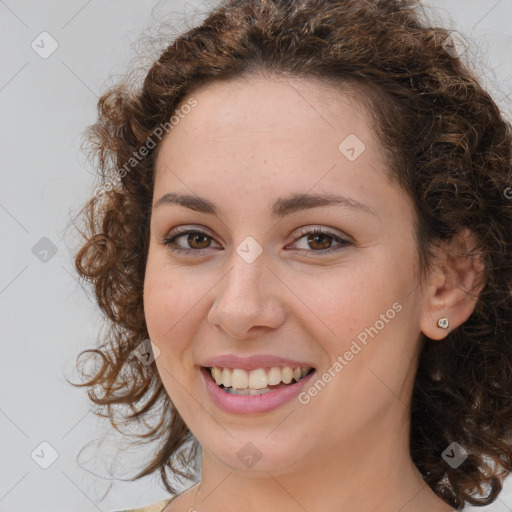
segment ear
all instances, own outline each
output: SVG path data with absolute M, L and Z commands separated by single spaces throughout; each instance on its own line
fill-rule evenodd
M 447 242 L 443 242 L 434 249 L 435 259 L 432 266 L 432 270 L 423 286 L 423 306 L 420 321 L 421 330 L 427 337 L 437 340 L 443 339 L 449 332 L 463 323 L 471 316 L 480 293 L 484 287 L 484 268 L 481 257 L 475 250 L 477 243 L 476 236 L 468 229 L 464 229 Z M 449 320 L 449 328 L 445 329 L 438 326 L 437 321 L 444 316 Z

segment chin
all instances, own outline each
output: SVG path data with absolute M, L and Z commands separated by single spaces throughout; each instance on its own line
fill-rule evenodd
M 202 443 L 203 453 L 207 450 L 209 454 L 231 471 L 258 476 L 268 476 L 268 472 L 274 475 L 290 472 L 306 456 L 307 446 L 298 438 L 293 440 L 292 433 L 282 429 L 279 435 L 270 440 L 269 434 L 277 425 L 269 429 L 267 425 L 258 432 L 254 430 L 244 433 L 233 433 L 231 429 L 232 437 L 224 431 L 219 434 L 225 437 L 225 443 Z M 311 446 L 311 450 L 315 449 Z

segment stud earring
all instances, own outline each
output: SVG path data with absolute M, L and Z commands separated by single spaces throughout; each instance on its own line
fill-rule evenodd
M 445 329 L 449 329 L 449 323 L 447 318 L 445 317 L 443 317 L 439 319 L 437 323 L 438 327 Z

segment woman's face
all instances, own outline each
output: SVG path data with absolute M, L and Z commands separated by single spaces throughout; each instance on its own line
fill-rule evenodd
M 373 123 L 349 96 L 313 81 L 256 79 L 212 84 L 192 95 L 198 104 L 176 124 L 162 142 L 157 159 L 149 251 L 144 287 L 145 314 L 150 338 L 160 351 L 155 363 L 170 398 L 208 456 L 236 471 L 282 473 L 331 459 L 334 453 L 343 453 L 352 460 L 366 456 L 369 446 L 393 446 L 408 451 L 409 402 L 420 344 L 421 293 L 418 284 L 412 205 L 403 191 L 386 180 L 384 158 L 371 127 Z M 266 394 L 230 394 L 214 383 L 205 367 L 220 366 L 218 376 L 237 388 L 262 387 L 274 378 L 286 381 Z M 285 385 L 289 378 L 287 367 L 314 367 L 314 373 Z M 196 201 L 175 201 L 166 193 L 191 196 Z M 317 198 L 330 196 L 346 198 L 327 205 Z M 164 239 L 176 236 L 169 246 Z M 210 359 L 227 356 L 213 364 Z

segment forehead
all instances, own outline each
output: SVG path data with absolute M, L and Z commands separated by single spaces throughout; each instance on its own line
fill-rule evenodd
M 289 171 L 296 175 L 303 167 L 318 168 L 330 161 L 332 165 L 341 158 L 355 168 L 358 164 L 343 157 L 343 150 L 352 143 L 357 143 L 356 151 L 361 152 L 363 160 L 375 169 L 382 169 L 383 158 L 372 129 L 373 122 L 362 107 L 353 88 L 349 86 L 335 87 L 315 79 L 266 79 L 252 78 L 215 82 L 202 87 L 182 100 L 182 104 L 191 96 L 198 103 L 172 129 L 160 145 L 156 162 L 157 178 L 162 167 L 187 170 L 187 175 L 199 173 L 200 169 L 225 168 L 247 169 L 254 159 L 258 166 L 267 165 L 281 175 Z
M 302 125 L 302 132 L 312 132 L 307 126 L 335 130 L 342 128 L 340 124 L 346 116 L 350 116 L 353 128 L 355 122 L 361 132 L 366 131 L 369 120 L 361 107 L 362 92 L 358 91 L 353 84 L 342 84 L 334 86 L 315 78 L 263 78 L 251 76 L 213 82 L 202 86 L 182 99 L 181 104 L 185 103 L 189 97 L 193 96 L 199 104 L 184 118 L 192 118 L 202 132 L 213 129 L 217 132 L 227 131 L 241 124 L 251 124 L 253 129 L 272 131 L 277 127 L 283 127 L 290 131 L 300 133 L 301 126 L 296 121 L 306 121 L 308 125 Z M 185 123 L 183 119 L 179 124 L 191 126 L 191 122 Z

